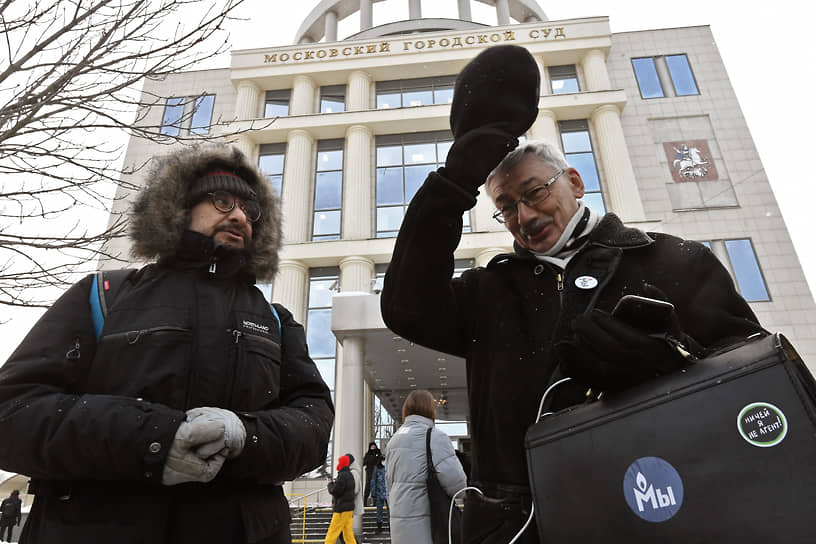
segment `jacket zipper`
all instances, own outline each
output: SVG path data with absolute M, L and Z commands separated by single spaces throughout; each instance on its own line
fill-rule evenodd
M 129 344 L 134 344 L 138 342 L 143 335 L 165 332 L 190 332 L 190 330 L 182 327 L 168 327 L 164 326 L 162 327 L 156 327 L 115 333 L 105 336 L 109 339 L 115 339 L 123 337 L 126 338 Z
M 559 304 L 560 310 L 563 310 L 563 291 L 564 287 L 563 278 L 563 273 L 557 273 L 556 278 L 557 286 L 557 290 L 559 297 Z
M 79 359 L 81 354 L 80 351 L 80 337 L 74 337 L 72 348 L 66 352 L 66 358 L 72 360 Z
M 234 388 L 237 381 L 237 376 L 241 362 L 241 350 L 238 344 L 244 334 L 243 332 L 237 329 L 227 329 L 227 332 L 233 336 L 234 350 L 234 363 L 230 378 L 228 390 L 228 402 L 227 406 L 234 406 Z

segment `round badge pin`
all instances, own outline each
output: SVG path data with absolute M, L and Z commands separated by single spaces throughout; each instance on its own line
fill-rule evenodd
M 575 285 L 581 289 L 593 289 L 598 286 L 598 281 L 595 277 L 589 276 L 581 276 L 575 279 Z

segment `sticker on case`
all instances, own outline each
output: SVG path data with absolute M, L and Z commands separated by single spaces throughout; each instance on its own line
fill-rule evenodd
M 739 413 L 737 420 L 737 429 L 740 434 L 749 444 L 759 447 L 773 447 L 782 442 L 788 433 L 788 422 L 782 410 L 775 405 L 765 402 L 754 402 L 744 407 Z

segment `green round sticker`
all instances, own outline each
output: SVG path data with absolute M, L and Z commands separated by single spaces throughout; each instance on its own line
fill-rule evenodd
M 782 442 L 788 431 L 787 419 L 781 409 L 772 404 L 764 402 L 755 402 L 744 407 L 740 412 L 737 418 L 737 427 L 740 434 L 747 442 L 758 447 L 772 447 Z

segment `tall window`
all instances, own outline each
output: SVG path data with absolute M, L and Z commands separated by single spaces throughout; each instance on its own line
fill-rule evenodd
M 341 112 L 345 111 L 346 85 L 333 85 L 331 86 L 324 86 L 320 88 L 320 113 L 326 113 Z
M 396 236 L 407 206 L 429 173 L 442 166 L 452 143 L 452 135 L 447 131 L 383 136 L 377 138 L 376 151 L 376 201 L 377 205 L 376 228 L 376 236 L 380 238 Z M 463 216 L 464 227 L 462 232 L 470 232 L 470 216 L 468 211 Z
M 286 90 L 267 91 L 265 96 L 264 118 L 285 116 L 289 115 L 289 105 L 291 93 L 291 90 L 285 89 Z
M 192 134 L 203 135 L 209 133 L 210 126 L 212 122 L 212 118 L 215 95 L 203 95 L 195 99 L 190 131 Z
M 376 83 L 377 109 L 406 107 L 439 104 L 446 104 L 452 102 L 455 76 L 440 76 L 442 77 L 423 78 L 404 80 L 382 81 Z
M 673 91 L 674 96 L 698 95 L 699 91 L 686 53 L 662 56 L 633 58 L 632 63 L 642 98 L 661 98 L 667 96 L 666 87 L 670 85 L 669 91 Z M 665 80 L 667 76 L 671 80 L 671 84 Z
M 686 54 L 679 54 L 675 55 L 667 55 L 665 59 L 674 88 L 675 94 L 679 96 L 695 95 L 699 94 L 695 79 Z
M 182 97 L 171 97 L 167 99 L 163 116 L 161 129 L 161 133 L 166 135 L 175 136 L 179 135 L 184 111 L 184 105 L 185 99 Z
M 733 240 L 725 240 L 725 245 L 737 285 L 742 296 L 748 301 L 754 302 L 771 300 L 750 239 L 735 239 Z
M 335 379 L 336 340 L 331 330 L 332 297 L 338 291 L 339 269 L 335 267 L 324 268 L 314 268 L 310 271 L 306 326 L 307 343 L 310 355 L 315 362 L 323 379 L 330 389 L 333 401 L 336 384 Z M 329 444 L 326 464 L 310 475 L 314 477 L 322 476 L 331 473 L 330 464 L 332 457 L 332 443 Z
M 770 301 L 770 296 L 757 258 L 750 239 L 731 239 L 724 240 L 700 241 L 703 245 L 707 246 L 720 260 L 732 275 L 739 292 L 748 302 L 755 302 Z
M 585 193 L 583 200 L 587 206 L 601 215 L 605 214 L 606 210 L 600 185 L 598 172 L 588 127 L 586 120 L 574 120 L 570 121 L 563 121 L 559 123 L 563 148 L 567 162 L 579 172 L 584 182 L 585 188 Z
M 575 65 L 563 65 L 559 66 L 552 66 L 548 67 L 552 94 L 559 94 L 579 92 L 580 90 L 578 82 L 577 74 Z
M 335 240 L 340 239 L 341 225 L 343 159 L 343 139 L 322 141 L 318 142 L 318 147 L 314 199 L 314 211 L 312 240 L 316 241 L 325 240 Z
M 284 168 L 285 148 L 286 144 L 280 143 L 278 144 L 261 144 L 259 152 L 259 168 L 267 177 L 271 186 L 280 197 L 282 189 L 282 181 Z
M 212 120 L 215 95 L 208 94 L 193 98 L 179 97 L 171 97 L 166 100 L 160 133 L 171 136 L 177 136 L 187 131 L 191 134 L 199 135 L 208 134 Z

